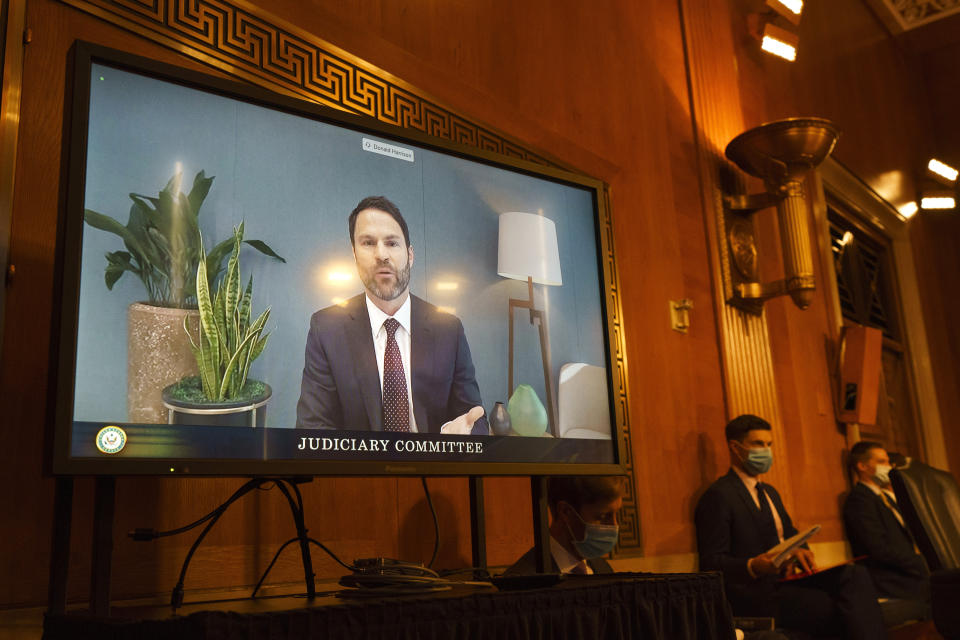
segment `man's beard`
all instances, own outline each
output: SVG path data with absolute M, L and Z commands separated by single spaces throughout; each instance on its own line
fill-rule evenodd
M 385 284 L 380 286 L 377 281 L 375 272 L 367 279 L 364 282 L 365 287 L 374 295 L 379 299 L 386 301 L 391 301 L 402 295 L 406 290 L 409 284 L 410 276 L 410 261 L 408 259 L 405 265 L 399 270 L 392 267 L 395 277 L 394 285 Z M 382 268 L 382 265 L 376 268 Z

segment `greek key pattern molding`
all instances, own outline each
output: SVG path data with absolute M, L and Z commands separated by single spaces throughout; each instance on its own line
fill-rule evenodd
M 158 43 L 234 77 L 270 89 L 351 112 L 475 148 L 548 166 L 558 165 L 520 143 L 443 106 L 390 75 L 342 51 L 319 38 L 289 25 L 259 8 L 240 1 L 202 0 L 59 0 L 65 4 Z M 626 439 L 626 465 L 629 472 L 628 490 L 622 513 L 621 551 L 641 547 L 640 519 L 637 507 L 626 390 L 626 356 L 608 194 L 604 194 L 606 213 L 602 224 L 608 247 L 607 257 L 613 281 L 610 304 L 616 353 L 616 375 L 620 383 L 621 428 Z
M 507 156 L 552 166 L 552 162 L 522 145 L 427 98 L 387 74 L 348 56 L 335 47 L 292 27 L 282 27 L 267 14 L 237 2 L 229 3 L 216 0 L 61 0 L 66 3 L 182 52 L 231 75 L 310 100 L 351 112 L 374 117 L 384 122 Z

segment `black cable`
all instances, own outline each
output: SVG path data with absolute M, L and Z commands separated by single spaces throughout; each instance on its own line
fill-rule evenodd
M 339 564 L 345 568 L 352 571 L 357 571 L 358 567 L 351 565 L 345 563 L 341 560 L 328 548 L 320 542 L 312 538 L 308 538 L 308 542 L 312 543 L 319 547 L 323 550 Z
M 289 503 L 297 532 L 297 539 L 300 543 L 301 557 L 303 566 L 307 598 L 312 599 L 316 596 L 315 579 L 309 547 L 302 496 L 295 480 L 291 479 L 279 480 L 277 485 Z M 295 502 L 287 485 L 292 488 L 296 497 Z
M 295 537 L 284 542 L 275 554 L 273 558 L 259 579 L 250 596 L 251 598 L 255 598 L 257 593 L 282 552 L 286 547 L 293 543 L 298 541 L 300 537 Z M 358 567 L 344 563 L 341 559 L 322 543 L 312 538 L 307 538 L 308 542 L 319 547 L 324 551 L 339 564 L 348 570 L 356 572 L 360 570 Z
M 440 533 L 438 517 L 428 488 L 425 476 L 421 476 L 422 484 L 427 502 L 433 519 L 435 534 L 435 540 L 433 552 L 430 562 L 426 566 L 431 569 L 438 555 L 440 540 Z
M 473 572 L 475 579 L 485 580 L 490 578 L 490 573 L 488 567 L 462 567 L 464 568 L 444 570 L 439 572 L 439 576 L 442 578 L 447 578 L 462 573 Z
M 128 532 L 128 536 L 136 541 L 151 541 L 157 538 L 178 535 L 186 532 L 202 524 L 219 513 L 222 513 L 232 501 L 233 496 L 224 503 L 192 523 L 173 529 L 159 532 L 151 528 L 137 528 L 132 531 Z M 265 480 L 257 484 L 256 489 L 267 491 L 274 487 L 276 483 L 272 480 Z M 236 491 L 241 491 L 245 487 L 242 487 Z
M 282 552 L 289 544 L 299 541 L 299 537 L 294 537 L 287 541 L 278 549 L 273 558 L 261 576 L 251 593 L 250 598 L 255 598 L 257 593 L 260 588 Z
M 178 581 L 171 594 L 171 608 L 176 609 L 182 606 L 185 576 L 191 559 L 202 541 L 226 510 L 228 506 L 247 493 L 269 481 L 261 478 L 256 478 L 248 481 L 233 494 L 226 502 L 211 513 L 210 521 L 196 539 L 187 554 L 182 565 Z

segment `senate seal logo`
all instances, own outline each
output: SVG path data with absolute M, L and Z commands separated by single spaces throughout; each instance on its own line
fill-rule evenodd
M 96 436 L 96 447 L 102 452 L 108 454 L 114 454 L 120 452 L 124 447 L 127 439 L 126 434 L 120 427 L 114 425 L 110 425 L 101 429 Z

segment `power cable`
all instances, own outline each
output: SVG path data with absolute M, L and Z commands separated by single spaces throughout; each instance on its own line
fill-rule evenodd
M 425 476 L 421 476 L 421 480 L 424 492 L 433 520 L 435 536 L 434 546 L 432 556 L 426 567 L 432 568 L 438 554 L 440 541 L 440 533 L 438 517 L 430 493 Z

